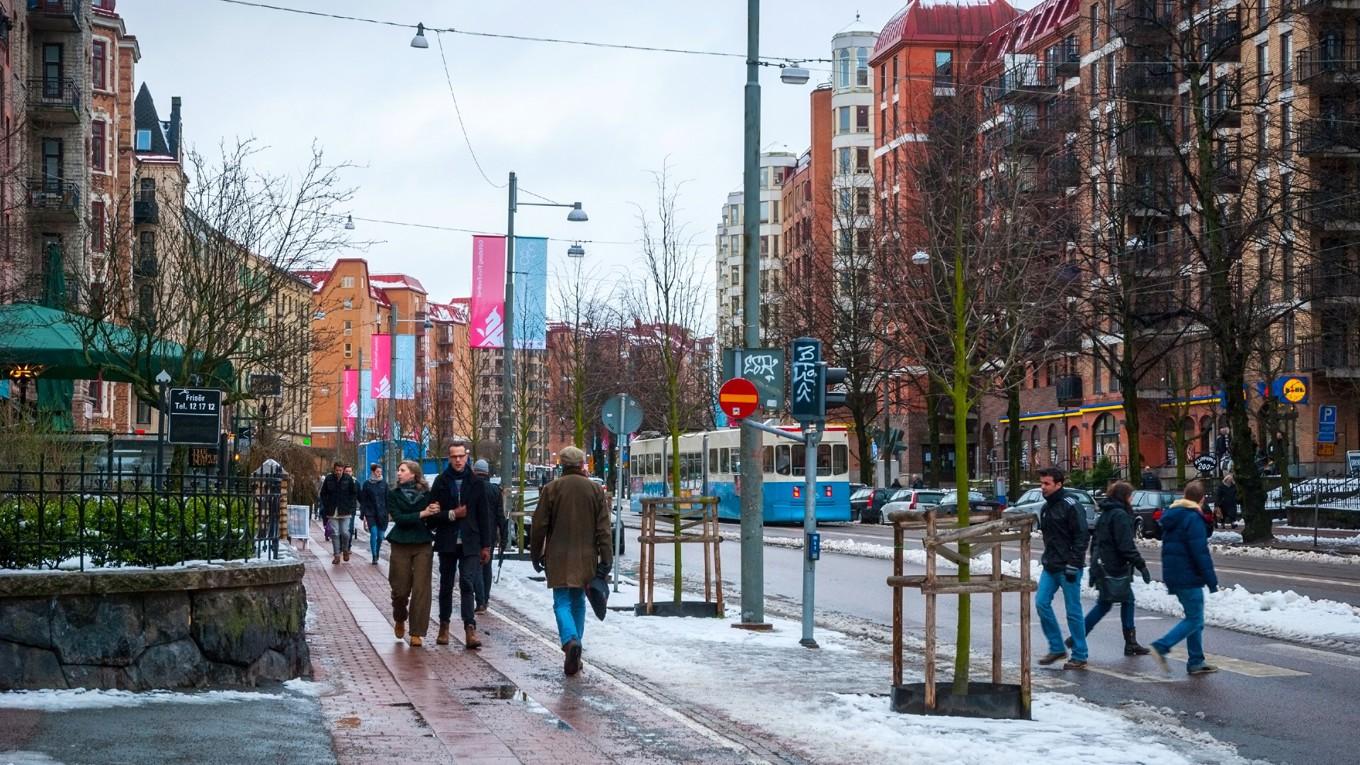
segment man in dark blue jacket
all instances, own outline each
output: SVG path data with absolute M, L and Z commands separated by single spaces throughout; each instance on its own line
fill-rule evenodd
M 1041 626 L 1049 645 L 1049 653 L 1039 659 L 1039 664 L 1046 666 L 1067 658 L 1062 633 L 1051 601 L 1060 588 L 1063 594 L 1066 619 L 1072 643 L 1072 657 L 1062 665 L 1064 669 L 1085 669 L 1087 665 L 1087 650 L 1085 621 L 1081 600 L 1081 582 L 1089 536 L 1085 511 L 1078 499 L 1064 489 L 1065 473 L 1055 466 L 1040 469 L 1040 488 L 1046 500 L 1040 511 L 1040 525 L 1043 541 L 1042 570 L 1035 599 L 1035 608 L 1040 618 Z
M 1204 626 L 1205 588 L 1217 593 L 1218 583 L 1207 541 L 1205 521 L 1199 511 L 1199 505 L 1205 494 L 1204 486 L 1196 480 L 1185 487 L 1184 498 L 1173 503 L 1158 521 L 1162 532 L 1162 571 L 1166 587 L 1182 604 L 1185 614 L 1183 619 L 1161 638 L 1151 643 L 1153 654 L 1166 669 L 1166 656 L 1170 649 L 1182 640 L 1186 640 L 1188 653 L 1187 672 L 1192 675 L 1216 672 L 1217 668 L 1207 663 L 1203 652 L 1202 635 Z
M 482 567 L 491 561 L 491 549 L 495 541 L 495 532 L 486 482 L 475 474 L 468 462 L 468 448 L 466 442 L 459 440 L 449 445 L 449 466 L 436 478 L 431 490 L 442 511 L 426 520 L 435 534 L 434 549 L 438 554 L 440 579 L 439 600 L 440 630 L 435 644 L 446 645 L 449 641 L 449 626 L 452 614 L 452 593 L 456 571 L 460 595 L 460 609 L 465 631 L 465 649 L 475 649 L 482 646 L 476 632 L 475 612 L 477 595 L 481 590 Z

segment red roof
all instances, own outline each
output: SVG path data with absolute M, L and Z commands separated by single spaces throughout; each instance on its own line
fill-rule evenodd
M 424 287 L 416 278 L 403 274 L 370 274 L 370 282 L 381 288 L 388 289 L 411 289 L 426 294 Z
M 1015 17 L 1019 12 L 1004 0 L 984 0 L 974 3 L 959 3 L 942 0 L 912 0 L 886 24 L 881 32 L 870 63 L 874 65 L 880 57 L 888 55 L 904 44 L 919 42 L 924 43 L 949 43 L 975 45 L 995 30 Z
M 1038 5 L 1015 18 L 1010 22 L 992 32 L 979 46 L 974 61 L 982 64 L 999 60 L 1007 53 L 1033 52 L 1029 47 L 1077 19 L 1081 9 L 1080 0 L 1046 0 Z
M 469 320 L 467 305 L 454 302 L 444 304 L 431 302 L 427 304 L 429 316 L 432 321 L 467 324 Z

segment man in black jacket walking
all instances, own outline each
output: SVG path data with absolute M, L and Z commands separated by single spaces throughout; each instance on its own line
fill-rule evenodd
M 493 529 L 492 546 L 493 550 L 498 545 L 505 547 L 505 525 L 506 519 L 504 513 L 501 486 L 489 483 L 490 466 L 486 460 L 480 459 L 473 464 L 473 473 L 483 482 L 491 505 Z M 489 558 L 482 566 L 482 585 L 477 594 L 477 607 L 475 613 L 486 613 L 493 579 L 493 567 Z
M 435 480 L 431 492 L 442 510 L 426 520 L 435 534 L 434 549 L 439 555 L 440 588 L 439 593 L 439 611 L 440 629 L 435 643 L 447 646 L 452 612 L 452 593 L 456 571 L 460 595 L 460 610 L 465 630 L 465 649 L 476 649 L 482 645 L 476 633 L 475 610 L 484 565 L 490 562 L 495 535 L 487 483 L 473 472 L 468 464 L 468 447 L 464 441 L 453 441 L 448 450 L 449 465 Z
M 354 528 L 353 523 L 358 504 L 358 487 L 349 467 L 337 461 L 333 467 L 333 473 L 324 479 L 320 492 L 323 522 L 332 530 L 333 565 L 349 559 Z
M 1064 664 L 1063 669 L 1086 669 L 1087 649 L 1085 624 L 1081 601 L 1081 579 L 1086 557 L 1089 535 L 1085 511 L 1080 502 L 1064 488 L 1065 474 L 1060 468 L 1049 467 L 1039 470 L 1041 490 L 1046 500 L 1040 511 L 1040 526 L 1044 547 L 1041 563 L 1043 570 L 1040 576 L 1035 602 L 1042 629 L 1049 645 L 1049 651 L 1038 663 L 1045 666 L 1067 657 L 1062 633 L 1051 602 L 1059 589 L 1063 592 L 1066 619 L 1072 643 L 1072 657 Z

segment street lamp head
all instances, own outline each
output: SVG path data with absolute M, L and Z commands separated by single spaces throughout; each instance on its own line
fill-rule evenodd
M 810 73 L 808 69 L 800 65 L 800 61 L 789 64 L 780 66 L 780 79 L 784 84 L 797 85 L 804 85 L 809 81 Z
M 352 215 L 347 215 L 347 219 L 344 226 L 345 230 L 355 230 L 355 225 L 353 221 Z
M 422 23 L 418 23 L 416 34 L 411 40 L 410 47 L 420 49 L 427 49 L 429 46 L 428 41 L 425 36 L 425 29 Z
M 166 370 L 162 369 L 154 378 L 156 382 L 165 385 L 171 382 L 171 376 Z
M 576 242 L 568 248 L 567 253 L 568 257 L 575 258 L 583 258 L 586 252 L 580 242 Z
M 578 202 L 574 202 L 567 218 L 568 222 L 584 222 L 588 221 L 588 217 L 582 208 L 582 203 Z
M 912 255 L 911 262 L 915 265 L 925 265 L 929 263 L 930 257 L 926 251 L 922 250 L 918 250 Z

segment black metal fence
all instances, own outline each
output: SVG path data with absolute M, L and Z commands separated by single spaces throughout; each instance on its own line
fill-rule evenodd
M 0 466 L 0 569 L 66 569 L 171 566 L 193 561 L 215 562 L 279 557 L 280 511 L 286 504 L 284 477 L 212 477 L 170 474 L 158 480 L 148 473 L 93 466 L 83 463 L 52 468 L 41 464 L 33 468 Z

